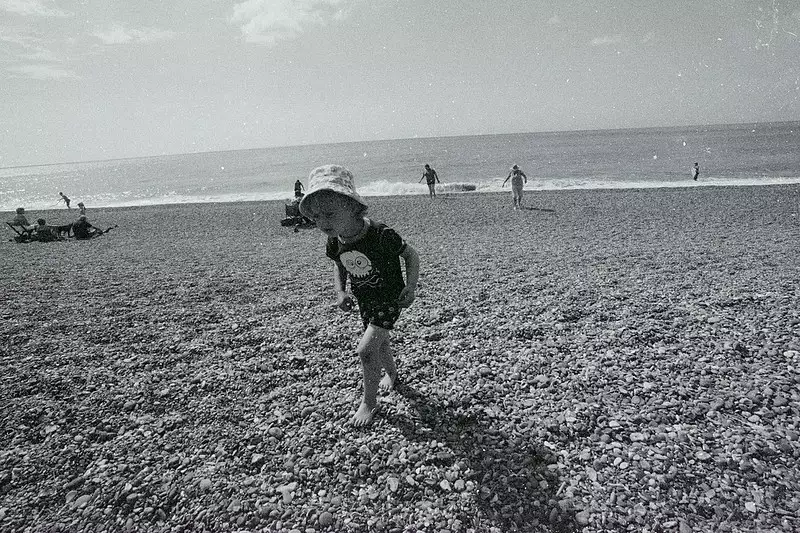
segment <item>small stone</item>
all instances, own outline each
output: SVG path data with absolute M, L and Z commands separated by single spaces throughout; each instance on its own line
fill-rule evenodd
M 242 505 L 240 500 L 236 498 L 233 498 L 230 502 L 227 508 L 228 513 L 229 512 L 237 512 L 241 509 Z
M 389 477 L 387 480 L 387 484 L 391 492 L 395 492 L 398 490 L 399 484 L 399 480 L 395 477 Z
M 590 513 L 586 510 L 582 510 L 584 511 L 579 512 L 575 515 L 575 519 L 578 524 L 582 526 L 588 526 L 590 519 Z
M 711 455 L 704 451 L 700 450 L 696 452 L 695 456 L 698 460 L 703 461 L 708 461 L 711 457 Z
M 757 511 L 757 507 L 755 503 L 751 501 L 749 501 L 745 503 L 745 509 L 750 512 L 752 513 L 756 513 Z
M 86 494 L 79 497 L 74 501 L 74 506 L 79 508 L 87 505 L 91 498 L 91 495 Z
M 67 490 L 75 489 L 81 485 L 85 482 L 85 478 L 82 476 L 78 476 L 70 481 L 64 485 L 64 489 Z
M 318 520 L 319 525 L 325 527 L 329 526 L 333 524 L 333 514 L 327 511 L 324 511 L 319 515 Z
M 198 487 L 202 490 L 207 490 L 211 488 L 212 486 L 212 482 L 211 480 L 207 478 L 203 478 L 200 482 Z

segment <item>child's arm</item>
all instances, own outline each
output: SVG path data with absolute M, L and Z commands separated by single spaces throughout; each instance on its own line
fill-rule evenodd
M 407 243 L 404 250 L 400 257 L 404 259 L 406 274 L 406 285 L 400 294 L 398 299 L 400 307 L 409 307 L 415 298 L 415 293 L 419 277 L 419 257 L 416 251 Z
M 510 179 L 511 175 L 511 173 L 509 173 L 509 174 L 501 186 L 502 187 L 504 187 L 505 183 Z
M 351 296 L 346 291 L 346 287 L 347 275 L 344 266 L 339 262 L 335 262 L 333 272 L 334 289 L 336 292 L 336 306 L 343 310 L 348 310 L 352 309 L 354 303 Z

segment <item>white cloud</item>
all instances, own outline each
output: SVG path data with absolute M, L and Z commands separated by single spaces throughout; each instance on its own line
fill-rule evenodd
M 623 36 L 619 34 L 611 35 L 603 36 L 595 38 L 590 42 L 591 46 L 602 46 L 622 43 L 624 40 Z
M 176 36 L 175 32 L 167 30 L 159 30 L 154 28 L 134 29 L 127 29 L 119 24 L 113 24 L 109 29 L 93 31 L 92 35 L 106 44 L 112 45 L 129 43 L 134 42 L 140 42 L 144 43 L 171 40 Z
M 70 69 L 65 69 L 53 66 L 41 64 L 29 64 L 9 67 L 5 70 L 23 77 L 43 80 L 52 79 L 78 78 L 78 75 Z
M 57 8 L 46 5 L 51 2 L 38 0 L 0 0 L 0 11 L 4 11 L 21 15 L 30 16 L 57 17 L 70 17 L 71 13 L 66 12 Z
M 561 25 L 563 22 L 561 18 L 557 15 L 553 15 L 547 22 L 547 24 L 553 26 L 557 25 Z
M 338 19 L 344 16 L 344 5 L 348 0 L 247 0 L 235 5 L 230 21 L 234 24 L 241 24 L 241 31 L 246 41 L 251 42 L 272 45 L 282 40 L 293 39 L 305 31 L 309 26 L 325 24 L 329 19 Z

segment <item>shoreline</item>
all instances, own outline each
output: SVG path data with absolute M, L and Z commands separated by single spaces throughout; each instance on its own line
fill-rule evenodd
M 763 187 L 787 187 L 800 186 L 800 177 L 796 178 L 781 178 L 791 181 L 778 183 L 769 183 L 723 184 L 705 183 L 673 185 L 610 187 L 537 188 L 524 188 L 526 195 L 561 193 L 586 193 L 612 191 L 652 191 L 675 190 L 694 190 Z M 191 200 L 191 201 L 168 203 L 147 203 L 124 205 L 92 206 L 88 209 L 96 211 L 131 209 L 154 207 L 170 207 L 212 204 L 213 205 L 225 205 L 269 203 L 288 203 L 294 199 L 289 193 L 285 198 L 226 200 L 226 199 L 202 201 Z M 467 195 L 499 195 L 510 194 L 510 188 L 506 191 L 479 189 L 470 191 L 454 191 L 438 192 L 436 196 L 441 197 Z M 422 184 L 425 190 L 417 193 L 376 195 L 362 194 L 364 198 L 371 199 L 376 198 L 380 199 L 428 196 L 427 188 Z M 44 209 L 30 208 L 23 206 L 27 212 L 60 213 L 77 213 L 78 209 L 67 209 L 63 207 L 52 207 Z M 0 212 L 13 218 L 15 208 Z

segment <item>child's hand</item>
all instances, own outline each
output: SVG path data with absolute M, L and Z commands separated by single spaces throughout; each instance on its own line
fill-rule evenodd
M 398 305 L 401 307 L 409 307 L 415 298 L 415 290 L 404 287 L 401 292 L 398 298 Z
M 337 297 L 336 307 L 344 311 L 350 311 L 354 307 L 354 303 L 353 297 L 345 292 L 340 292 Z

